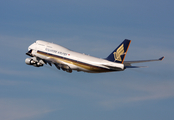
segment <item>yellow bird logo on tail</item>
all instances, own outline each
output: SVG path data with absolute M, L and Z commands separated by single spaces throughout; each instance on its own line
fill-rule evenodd
M 121 63 L 122 60 L 121 55 L 125 54 L 124 48 L 124 44 L 122 44 L 117 50 L 117 51 L 113 53 L 114 55 L 115 62 L 116 61 L 120 61 Z

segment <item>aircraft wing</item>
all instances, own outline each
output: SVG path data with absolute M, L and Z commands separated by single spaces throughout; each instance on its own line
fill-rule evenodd
M 124 63 L 124 67 L 125 65 L 128 69 L 130 67 L 127 67 L 132 65 L 130 64 L 139 63 L 147 62 L 158 61 L 162 61 L 164 58 L 164 56 L 158 59 L 146 60 L 130 61 L 124 61 L 123 65 Z M 131 68 L 135 67 L 136 66 L 132 66 Z M 137 65 L 137 67 L 138 67 L 138 66 Z
M 60 70 L 60 68 L 64 71 L 66 71 L 70 73 L 72 72 L 72 69 L 65 63 L 63 61 L 57 60 L 53 58 L 48 58 L 49 61 L 51 61 L 47 63 L 51 66 L 53 66 L 50 64 L 54 64 L 57 68 L 58 69 Z

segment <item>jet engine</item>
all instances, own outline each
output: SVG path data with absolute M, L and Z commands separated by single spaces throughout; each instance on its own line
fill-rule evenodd
M 44 65 L 40 62 L 37 62 L 31 58 L 27 58 L 26 57 L 25 62 L 27 65 L 32 65 L 36 67 L 39 67 Z
M 71 73 L 72 73 L 72 69 L 67 65 L 59 64 L 55 64 L 56 67 L 58 67 L 56 68 L 60 70 L 60 68 L 64 71 Z
M 32 58 L 27 58 L 26 57 L 25 62 L 27 65 L 32 65 L 36 63 Z
M 61 69 L 64 71 L 71 73 L 72 71 L 72 69 L 67 65 L 62 65 Z

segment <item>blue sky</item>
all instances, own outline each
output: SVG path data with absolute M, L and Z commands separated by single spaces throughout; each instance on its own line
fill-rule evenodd
M 174 2 L 171 0 L 130 0 L 99 0 L 101 1 L 93 0 L 52 0 L 48 1 L 44 0 L 32 0 L 28 1 L 20 0 L 1 0 L 0 9 L 0 44 L 1 48 L 0 53 L 1 57 L 0 70 L 0 119 L 7 120 L 58 120 L 109 120 L 140 120 L 155 119 L 162 120 L 166 119 L 173 120 L 174 116 L 173 112 L 174 104 L 174 76 L 173 71 L 174 50 L 173 46 L 174 32 L 174 10 L 173 6 Z M 165 55 L 165 59 L 161 62 L 157 62 L 138 64 L 148 66 L 148 68 L 136 69 L 128 69 L 123 72 L 106 73 L 98 74 L 92 74 L 75 71 L 71 74 L 58 70 L 54 67 L 46 66 L 39 68 L 26 65 L 24 61 L 27 57 L 25 54 L 29 45 L 39 39 L 58 44 L 66 47 L 72 50 L 102 58 L 106 57 L 126 38 L 132 40 L 128 53 L 125 60 L 137 60 L 158 58 Z

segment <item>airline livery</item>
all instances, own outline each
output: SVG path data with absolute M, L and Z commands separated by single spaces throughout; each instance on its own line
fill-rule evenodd
M 29 65 L 32 65 L 36 67 L 40 67 L 44 65 L 45 64 L 49 64 L 51 67 L 53 63 L 59 70 L 62 69 L 62 70 L 70 73 L 74 70 L 78 71 L 82 71 L 92 73 L 110 72 L 117 71 L 122 71 L 126 69 L 127 68 L 139 68 L 142 66 L 133 66 L 130 64 L 137 63 L 146 62 L 157 61 L 161 61 L 165 58 L 163 57 L 162 57 L 158 59 L 149 60 L 131 61 L 124 61 L 126 55 L 130 44 L 132 40 L 125 39 L 107 58 L 103 59 L 94 57 L 76 52 L 70 50 L 66 48 L 59 45 L 44 41 L 40 40 L 38 40 L 34 43 L 29 46 L 26 55 L 31 56 L 31 58 L 26 58 L 25 63 Z

